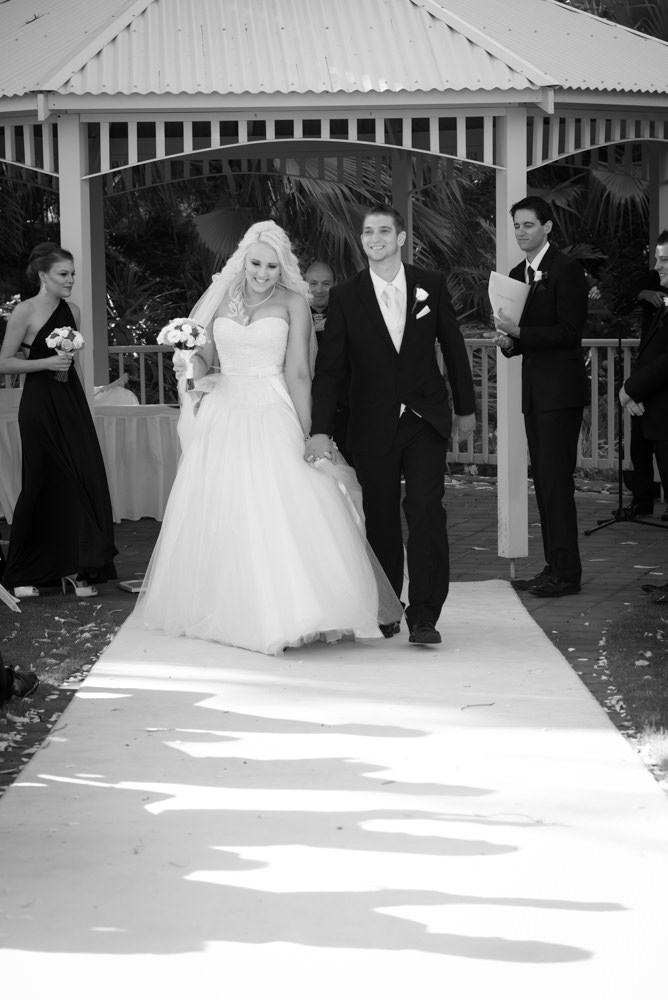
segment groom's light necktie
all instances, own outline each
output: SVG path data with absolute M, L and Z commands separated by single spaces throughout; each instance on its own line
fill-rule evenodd
M 403 312 L 400 297 L 400 292 L 393 283 L 388 283 L 381 293 L 381 298 L 387 309 L 389 320 L 388 328 L 394 344 L 395 348 L 399 351 L 401 344 L 403 329 Z

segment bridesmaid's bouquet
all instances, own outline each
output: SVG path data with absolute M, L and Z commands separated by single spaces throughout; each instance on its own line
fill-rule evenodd
M 183 360 L 186 365 L 186 390 L 194 388 L 194 372 L 192 360 L 197 348 L 205 345 L 207 340 L 205 328 L 193 320 L 186 318 L 176 318 L 169 322 L 160 332 L 157 337 L 158 344 L 173 345 L 175 359 Z
M 60 356 L 73 355 L 73 351 L 80 350 L 84 345 L 83 335 L 71 327 L 62 327 L 54 329 L 46 338 L 45 342 L 47 346 L 55 350 Z M 68 379 L 68 370 L 55 372 L 55 380 L 66 382 Z

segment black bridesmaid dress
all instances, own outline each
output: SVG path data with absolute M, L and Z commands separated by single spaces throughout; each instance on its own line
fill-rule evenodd
M 22 489 L 15 508 L 3 581 L 5 587 L 57 584 L 63 576 L 77 575 L 94 584 L 117 578 L 113 562 L 115 554 L 112 509 L 103 458 L 88 403 L 73 364 L 65 381 L 58 380 L 53 369 L 27 373 L 19 407 L 18 419 L 22 446 Z M 37 334 L 28 352 L 31 361 L 56 353 L 44 342 L 51 331 L 62 326 L 75 327 L 74 317 L 67 303 L 63 300 Z

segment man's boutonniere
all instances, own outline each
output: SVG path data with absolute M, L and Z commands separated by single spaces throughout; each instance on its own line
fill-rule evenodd
M 426 302 L 430 294 L 420 286 L 416 285 L 414 289 L 413 296 L 412 313 L 415 313 L 419 305 Z M 417 318 L 421 318 L 422 316 L 427 315 L 430 311 L 429 307 L 426 304 L 417 314 Z
M 548 272 L 546 271 L 536 270 L 534 273 L 534 284 L 537 284 L 543 281 L 546 281 L 548 277 Z
M 668 296 L 663 296 L 663 303 L 664 307 L 668 307 Z

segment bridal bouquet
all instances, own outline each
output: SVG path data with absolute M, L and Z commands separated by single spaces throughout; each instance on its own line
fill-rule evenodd
M 84 339 L 80 333 L 71 327 L 62 327 L 54 329 L 46 338 L 45 342 L 47 346 L 55 350 L 61 356 L 72 355 L 74 351 L 79 350 L 84 346 Z M 56 380 L 67 382 L 68 378 L 68 370 L 55 372 Z
M 175 360 L 180 359 L 186 363 L 186 389 L 190 391 L 194 386 L 193 376 L 194 372 L 192 360 L 197 348 L 205 345 L 207 340 L 205 328 L 193 320 L 186 318 L 177 318 L 170 321 L 160 332 L 157 337 L 158 344 L 170 345 L 174 347 Z

